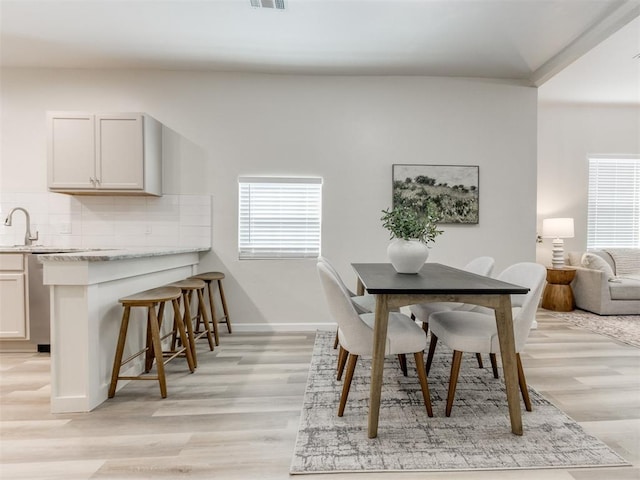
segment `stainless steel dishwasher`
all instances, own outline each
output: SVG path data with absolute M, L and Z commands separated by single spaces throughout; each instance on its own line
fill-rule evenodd
M 28 284 L 30 331 L 30 340 L 33 344 L 37 344 L 38 351 L 42 352 L 46 352 L 50 351 L 50 303 L 49 286 L 43 285 L 43 264 L 38 261 L 36 253 L 26 254 L 28 265 Z

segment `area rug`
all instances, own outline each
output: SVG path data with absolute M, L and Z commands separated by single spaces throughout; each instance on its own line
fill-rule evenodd
M 587 329 L 595 333 L 601 334 L 622 342 L 636 347 L 640 347 L 640 315 L 610 315 L 602 316 L 592 313 L 580 310 L 575 310 L 571 312 L 547 312 L 555 317 L 560 318 L 580 327 Z
M 444 345 L 439 346 L 429 377 L 434 417 L 428 418 L 423 402 L 412 356 L 409 365 L 409 377 L 403 377 L 396 361 L 390 357 L 386 361 L 377 439 L 368 439 L 367 430 L 370 360 L 359 360 L 344 416 L 339 419 L 337 409 L 342 383 L 335 380 L 336 351 L 332 348 L 334 333 L 318 332 L 316 339 L 293 458 L 290 470 L 291 474 L 398 471 L 455 471 L 584 467 L 629 465 L 626 461 L 595 437 L 589 435 L 574 421 L 555 407 L 534 390 L 529 389 L 534 412 L 523 411 L 524 436 L 515 436 L 511 432 L 503 381 L 494 379 L 490 369 L 479 370 L 473 354 L 466 355 L 461 370 L 456 397 L 451 417 L 445 417 L 444 412 L 451 354 Z

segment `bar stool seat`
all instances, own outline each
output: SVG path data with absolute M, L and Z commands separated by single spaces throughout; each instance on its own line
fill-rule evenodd
M 206 281 L 211 315 L 216 345 L 219 345 L 219 332 L 218 327 L 219 323 L 226 323 L 228 332 L 231 334 L 232 330 L 224 291 L 222 281 L 225 277 L 224 272 L 213 271 L 200 273 L 189 278 L 201 279 L 200 280 Z M 213 292 L 212 282 L 217 283 L 221 303 L 223 311 L 223 315 L 219 317 L 217 316 Z
M 195 367 L 184 325 L 179 309 L 178 300 L 182 294 L 179 288 L 165 286 L 144 291 L 119 299 L 124 309 L 115 355 L 108 397 L 113 398 L 115 394 L 118 380 L 122 379 L 131 380 L 158 380 L 162 398 L 166 398 L 167 394 L 164 365 L 178 356 L 185 354 L 189 369 L 193 373 Z M 147 308 L 146 324 L 146 347 L 122 361 L 130 317 L 131 309 L 136 307 Z M 173 349 L 168 351 L 162 351 L 162 338 L 160 332 L 164 315 L 165 302 L 172 302 L 174 314 L 174 330 L 177 330 L 183 343 L 183 347 L 177 350 Z M 120 371 L 122 366 L 146 352 L 145 373 L 149 372 L 155 359 L 157 371 L 156 375 L 121 376 Z M 160 305 L 157 313 L 156 305 Z
M 183 320 L 186 326 L 187 332 L 189 338 L 192 356 L 194 360 L 194 364 L 197 368 L 196 341 L 206 335 L 210 349 L 213 352 L 215 343 L 213 337 L 204 301 L 204 290 L 206 285 L 204 281 L 193 278 L 188 278 L 183 280 L 171 283 L 167 286 L 180 288 L 182 294 L 183 314 Z M 193 325 L 193 319 L 202 317 L 205 328 L 202 332 L 195 332 Z M 192 297 L 194 290 L 197 294 L 198 302 L 197 313 L 196 317 L 192 316 L 191 309 L 191 303 Z M 176 332 L 174 329 L 173 344 L 176 340 Z

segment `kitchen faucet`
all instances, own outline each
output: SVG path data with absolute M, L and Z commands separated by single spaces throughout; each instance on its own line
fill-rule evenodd
M 12 226 L 12 216 L 15 211 L 18 210 L 22 211 L 26 217 L 26 229 L 24 243 L 26 245 L 32 245 L 32 241 L 38 240 L 38 233 L 36 230 L 35 236 L 32 236 L 31 231 L 30 216 L 27 210 L 21 207 L 14 207 L 9 213 L 5 220 L 4 224 L 7 226 Z

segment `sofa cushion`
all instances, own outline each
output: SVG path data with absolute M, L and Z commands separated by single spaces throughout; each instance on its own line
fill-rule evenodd
M 615 274 L 619 276 L 640 275 L 640 248 L 608 248 L 603 250 L 603 252 L 610 256 L 613 262 Z
M 581 263 L 583 252 L 579 251 L 570 251 L 567 255 L 567 261 L 568 265 L 573 266 L 579 266 L 583 265 Z
M 604 250 L 593 250 L 589 252 L 601 257 L 602 258 L 606 261 L 611 268 L 615 276 L 616 274 L 617 276 L 616 264 L 613 257 L 612 257 L 610 253 Z
M 588 252 L 583 254 L 581 262 L 582 266 L 586 268 L 602 271 L 607 279 L 613 278 L 615 276 L 612 268 L 606 260 L 599 255 L 592 252 Z
M 613 281 L 609 282 L 610 295 L 612 300 L 640 300 L 640 276 L 629 276 L 627 277 L 618 277 Z

